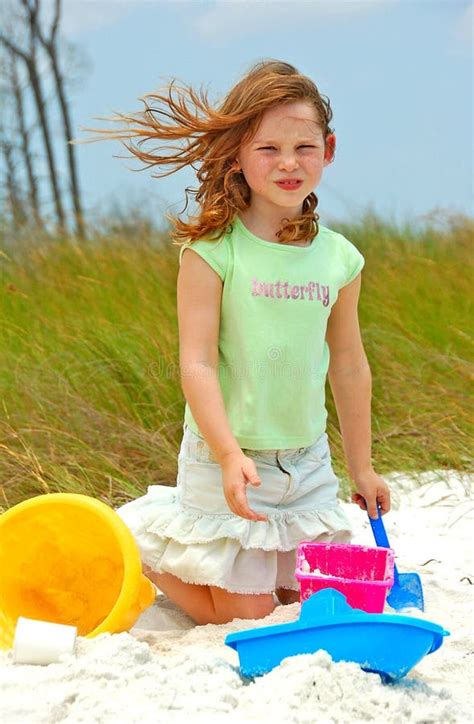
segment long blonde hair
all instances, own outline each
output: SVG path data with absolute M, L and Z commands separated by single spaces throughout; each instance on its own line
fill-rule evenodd
M 179 246 L 203 238 L 216 241 L 228 228 L 238 211 L 246 209 L 250 206 L 250 188 L 234 161 L 240 146 L 252 138 L 266 110 L 277 105 L 299 101 L 308 101 L 314 108 L 326 143 L 327 136 L 335 131 L 329 127 L 332 115 L 329 99 L 320 94 L 314 82 L 288 63 L 271 59 L 257 62 L 228 93 L 217 108 L 212 107 L 203 88 L 197 93 L 190 87 L 176 85 L 174 78 L 166 87 L 167 95 L 149 93 L 140 99 L 145 105 L 145 111 L 131 114 L 119 113 L 110 118 L 100 119 L 126 124 L 120 129 L 82 129 L 98 133 L 98 137 L 86 139 L 81 142 L 97 141 L 105 137 L 122 141 L 123 145 L 148 168 L 170 166 L 172 170 L 151 174 L 158 178 L 165 177 L 189 165 L 195 170 L 200 185 L 198 189 L 186 188 L 186 209 L 189 201 L 188 194 L 194 194 L 201 212 L 187 223 L 176 217 L 166 214 L 174 229 L 170 234 L 174 245 Z M 291 220 L 285 218 L 277 235 L 281 243 L 311 240 L 318 232 L 317 196 L 312 192 L 303 201 L 301 216 Z M 185 140 L 184 146 L 158 147 L 147 151 L 142 148 L 143 143 L 158 140 Z M 175 153 L 161 155 L 171 149 Z M 129 140 L 138 138 L 136 145 Z M 163 119 L 171 119 L 167 124 Z

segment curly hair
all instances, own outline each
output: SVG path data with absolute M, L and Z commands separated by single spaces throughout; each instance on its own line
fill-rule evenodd
M 99 119 L 126 124 L 118 129 L 101 129 L 87 128 L 83 130 L 99 133 L 98 137 L 82 140 L 88 142 L 107 138 L 120 140 L 130 153 L 144 164 L 143 169 L 170 166 L 171 170 L 151 175 L 157 178 L 168 176 L 186 166 L 192 166 L 200 184 L 198 189 L 186 188 L 186 202 L 183 213 L 189 204 L 188 194 L 193 194 L 199 205 L 200 214 L 190 217 L 188 224 L 177 217 L 166 214 L 174 229 L 170 234 L 174 245 L 180 246 L 204 237 L 209 240 L 216 240 L 228 229 L 238 211 L 246 209 L 250 206 L 250 189 L 241 171 L 236 167 L 235 158 L 242 143 L 248 142 L 253 137 L 266 110 L 278 105 L 298 101 L 308 101 L 314 108 L 327 146 L 327 137 L 335 131 L 328 126 L 333 117 L 329 99 L 320 94 L 314 82 L 288 63 L 271 59 L 257 62 L 228 93 L 218 107 L 212 107 L 202 86 L 197 93 L 190 87 L 177 85 L 174 78 L 164 89 L 168 94 L 150 93 L 140 98 L 145 107 L 144 111 L 130 114 L 117 113 L 112 117 Z M 300 216 L 291 220 L 283 219 L 281 229 L 276 233 L 281 243 L 311 240 L 318 232 L 317 196 L 312 192 L 304 199 Z M 160 147 L 144 150 L 143 144 L 156 140 L 184 140 L 181 146 Z M 329 144 L 332 161 L 334 153 L 333 144 Z M 174 153 L 162 155 L 170 150 Z M 134 144 L 131 140 L 140 139 Z

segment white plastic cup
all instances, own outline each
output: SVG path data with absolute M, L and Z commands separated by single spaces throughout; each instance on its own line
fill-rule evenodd
M 60 655 L 73 653 L 77 635 L 77 627 L 73 626 L 19 617 L 16 626 L 13 650 L 13 662 L 24 664 L 47 664 L 58 662 Z

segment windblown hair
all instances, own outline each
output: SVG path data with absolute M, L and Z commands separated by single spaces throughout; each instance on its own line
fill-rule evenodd
M 170 234 L 176 247 L 203 238 L 216 241 L 228 228 L 238 211 L 247 209 L 250 205 L 250 189 L 242 173 L 235 165 L 240 146 L 252 139 L 266 110 L 277 105 L 299 101 L 307 101 L 313 106 L 326 143 L 327 136 L 335 131 L 329 127 L 332 115 L 329 99 L 320 94 L 314 82 L 288 63 L 270 59 L 259 62 L 229 91 L 219 107 L 212 107 L 203 88 L 197 94 L 192 87 L 177 86 L 174 78 L 166 87 L 167 95 L 150 93 L 141 98 L 146 110 L 131 114 L 116 113 L 113 117 L 100 119 L 126 124 L 120 129 L 83 129 L 101 134 L 84 142 L 105 138 L 121 140 L 124 146 L 148 168 L 170 166 L 170 171 L 151 174 L 158 178 L 165 177 L 189 165 L 195 170 L 200 185 L 198 189 L 186 188 L 186 203 L 183 214 L 189 204 L 188 194 L 194 194 L 200 208 L 199 215 L 191 217 L 189 224 L 166 213 L 174 229 Z M 303 201 L 301 217 L 290 220 L 285 218 L 277 235 L 281 243 L 310 240 L 318 233 L 317 196 L 312 192 Z M 160 147 L 144 150 L 143 144 L 157 140 L 184 140 L 181 146 Z M 136 144 L 123 139 L 139 138 Z M 162 155 L 168 149 L 175 153 Z M 173 98 L 173 89 L 178 97 Z

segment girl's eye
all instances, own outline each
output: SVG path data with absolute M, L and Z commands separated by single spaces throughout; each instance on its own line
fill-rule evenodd
M 257 150 L 275 150 L 275 147 L 262 147 Z M 297 148 L 316 148 L 315 146 L 309 145 L 302 145 Z

